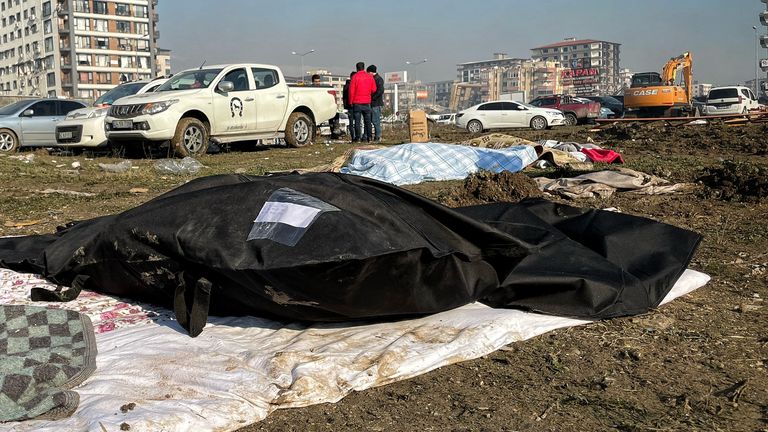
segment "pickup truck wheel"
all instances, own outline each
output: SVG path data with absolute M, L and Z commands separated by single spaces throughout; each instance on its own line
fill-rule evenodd
M 536 116 L 531 119 L 530 126 L 533 130 L 543 130 L 547 128 L 547 122 L 545 118 L 541 116 Z
M 15 133 L 8 129 L 0 129 L 0 153 L 10 153 L 18 151 L 19 147 L 19 141 Z
M 577 117 L 572 113 L 566 113 L 564 117 L 565 117 L 565 124 L 568 126 L 573 126 L 577 125 L 578 121 Z
M 285 134 L 285 139 L 287 144 L 292 147 L 301 147 L 313 144 L 315 129 L 314 123 L 308 115 L 300 112 L 294 112 L 289 117 L 286 125 Z
M 467 128 L 468 132 L 475 134 L 477 133 L 481 133 L 483 130 L 483 126 L 481 122 L 477 120 L 472 120 L 467 124 Z
M 181 119 L 177 126 L 175 134 L 171 141 L 172 147 L 177 155 L 181 157 L 205 155 L 208 147 L 209 134 L 205 125 L 200 120 L 191 117 L 187 117 Z

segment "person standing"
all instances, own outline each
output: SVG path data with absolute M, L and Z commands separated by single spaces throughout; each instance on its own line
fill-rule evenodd
M 374 131 L 374 142 L 381 142 L 382 130 L 381 121 L 383 105 L 384 105 L 383 99 L 384 93 L 384 80 L 377 72 L 377 67 L 374 65 L 369 65 L 367 71 L 374 79 L 376 86 L 376 90 L 372 95 L 371 101 L 372 119 L 372 124 Z
M 356 72 L 351 80 L 349 93 L 355 119 L 355 137 L 353 142 L 359 142 L 364 140 L 370 142 L 372 138 L 371 107 L 371 96 L 376 90 L 376 83 L 372 76 L 366 71 L 364 62 L 358 62 L 356 65 Z
M 349 96 L 349 89 L 351 81 L 355 74 L 355 72 L 352 72 L 349 79 L 345 81 L 343 88 L 343 107 L 347 112 L 349 124 L 348 128 L 351 141 L 355 141 L 356 134 L 355 129 L 354 115 L 351 102 Z

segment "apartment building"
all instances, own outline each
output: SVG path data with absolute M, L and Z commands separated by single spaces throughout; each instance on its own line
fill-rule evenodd
M 493 53 L 493 59 L 461 63 L 457 65 L 457 78 L 460 83 L 477 83 L 481 81 L 484 73 L 493 68 L 504 69 L 513 68 L 522 64 L 526 59 L 515 58 L 511 58 L 505 53 Z
M 160 77 L 165 76 L 172 76 L 171 63 L 171 50 L 162 48 L 157 48 L 155 57 L 156 69 L 156 76 Z
M 131 0 L 111 1 L 89 0 L 0 0 L 0 93 L 7 95 L 94 98 L 122 82 L 153 77 L 157 74 L 155 55 L 159 34 L 157 27 L 159 18 L 156 12 L 157 0 Z
M 620 44 L 612 42 L 590 39 L 568 38 L 562 41 L 530 49 L 532 59 L 558 62 L 564 68 L 562 72 L 563 88 L 566 93 L 578 95 L 594 95 L 615 94 L 621 91 L 623 84 L 620 73 Z
M 704 83 L 699 83 L 698 81 L 694 81 L 693 86 L 693 97 L 706 97 L 709 93 L 713 86 L 712 84 Z

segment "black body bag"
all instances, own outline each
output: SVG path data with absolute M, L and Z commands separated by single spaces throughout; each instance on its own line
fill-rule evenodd
M 73 300 L 82 288 L 173 308 L 179 322 L 194 336 L 201 332 L 208 315 L 253 315 L 292 321 L 336 321 L 401 317 L 436 313 L 478 300 L 495 307 L 516 307 L 567 316 L 600 318 L 644 312 L 657 305 L 685 269 L 700 239 L 698 234 L 642 218 L 594 210 L 583 210 L 542 201 L 451 209 L 392 185 L 352 175 L 324 173 L 267 177 L 228 175 L 197 179 L 137 207 L 119 214 L 73 223 L 52 235 L 0 239 L 0 266 L 40 274 L 55 283 L 73 288 L 65 292 L 33 291 L 33 300 Z

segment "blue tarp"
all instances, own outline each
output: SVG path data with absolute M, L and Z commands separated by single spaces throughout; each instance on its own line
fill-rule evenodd
M 500 149 L 481 148 L 458 145 L 431 143 L 411 143 L 381 149 L 356 151 L 345 168 L 340 169 L 342 173 L 354 174 L 398 185 L 414 184 L 429 181 L 457 180 L 466 178 L 471 174 L 484 169 L 496 173 L 503 171 L 518 172 L 533 162 L 538 158 L 533 146 L 519 146 Z

